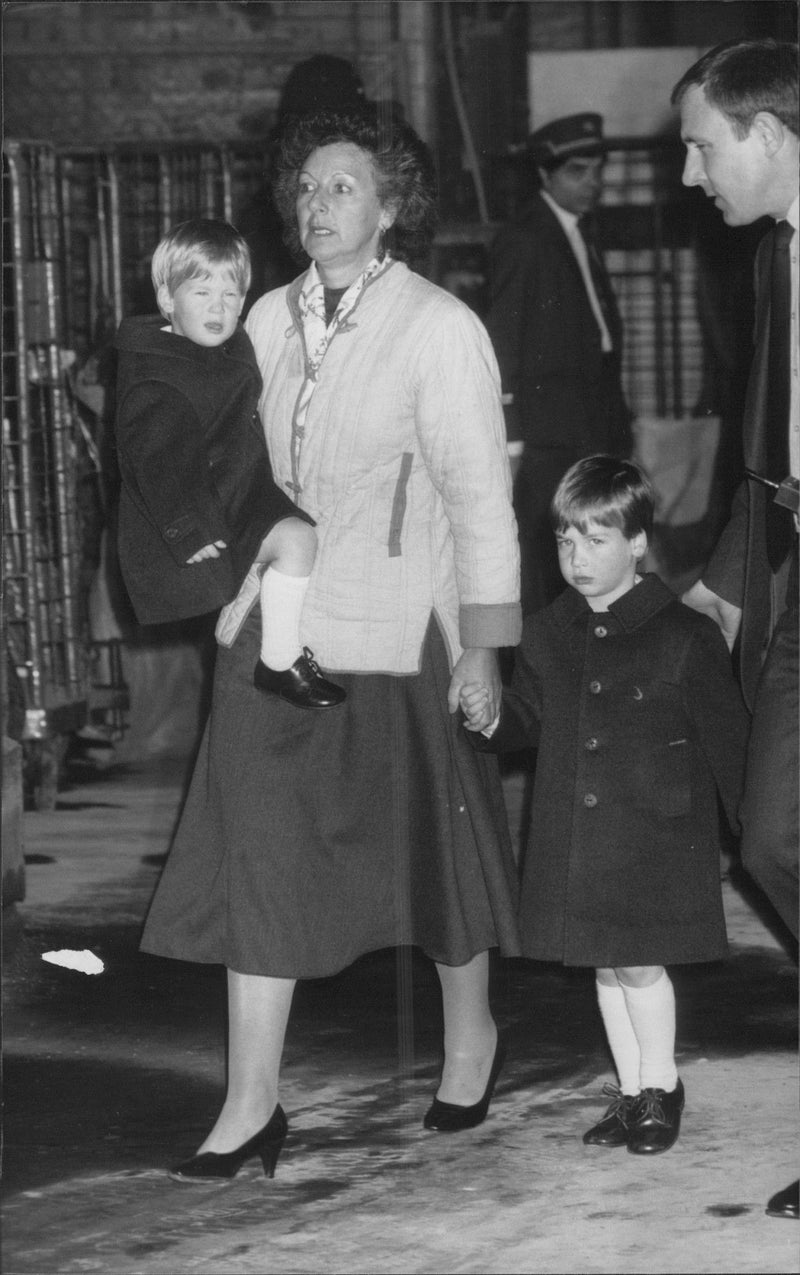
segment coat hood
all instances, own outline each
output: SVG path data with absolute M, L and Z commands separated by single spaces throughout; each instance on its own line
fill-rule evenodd
M 224 352 L 226 356 L 243 361 L 252 366 L 253 361 L 252 348 L 243 327 L 239 322 L 233 336 L 221 346 L 215 347 L 202 346 L 169 330 L 167 322 L 160 314 L 126 318 L 122 321 L 115 340 L 116 348 L 123 354 L 159 356 L 194 364 L 207 365 L 209 360 Z

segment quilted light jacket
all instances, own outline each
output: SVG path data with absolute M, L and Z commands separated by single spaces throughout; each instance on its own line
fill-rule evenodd
M 303 429 L 297 426 L 296 410 L 305 368 L 303 333 L 297 303 L 304 277 L 259 299 L 246 321 L 264 383 L 259 406 L 276 481 L 316 520 L 319 546 L 302 618 L 301 636 L 328 672 L 417 673 L 430 616 L 437 618 L 454 664 L 464 647 L 515 646 L 521 634 L 518 549 L 496 361 L 484 326 L 463 303 L 396 262 L 365 287 L 353 312 L 329 343 Z M 258 588 L 252 574 L 220 619 L 218 638 L 224 645 L 232 642 Z

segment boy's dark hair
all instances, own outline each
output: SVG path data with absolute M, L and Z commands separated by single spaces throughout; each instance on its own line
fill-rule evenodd
M 361 107 L 337 111 L 329 110 L 290 120 L 283 134 L 273 187 L 276 206 L 284 226 L 284 241 L 297 260 L 307 259 L 298 235 L 296 212 L 298 177 L 310 154 L 319 147 L 337 143 L 351 143 L 367 153 L 374 167 L 378 197 L 382 205 L 394 209 L 396 219 L 385 235 L 385 249 L 397 260 L 406 261 L 427 249 L 432 239 L 436 221 L 436 177 L 431 153 L 410 125 L 381 103 L 366 103 Z
M 671 96 L 672 105 L 679 105 L 688 89 L 694 86 L 701 87 L 708 102 L 728 119 L 735 134 L 740 139 L 748 136 L 756 113 L 763 111 L 770 112 L 797 136 L 798 130 L 798 45 L 771 39 L 747 40 L 736 39 L 712 48 L 688 69 L 674 87 Z
M 649 539 L 652 533 L 654 510 L 654 494 L 649 480 L 637 465 L 605 454 L 597 454 L 578 461 L 564 474 L 553 497 L 550 508 L 551 523 L 555 531 L 564 531 L 573 525 L 583 534 L 590 520 L 604 526 L 616 526 L 628 540 L 643 531 Z
M 223 220 L 209 219 L 194 219 L 177 224 L 162 238 L 153 254 L 151 273 L 154 290 L 158 293 L 159 286 L 165 285 L 171 296 L 185 280 L 201 277 L 207 272 L 209 265 L 227 265 L 242 294 L 247 292 L 251 279 L 250 253 L 245 240 L 233 226 Z

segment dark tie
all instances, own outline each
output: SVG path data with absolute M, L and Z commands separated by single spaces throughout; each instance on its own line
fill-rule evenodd
M 778 484 L 789 474 L 789 429 L 791 376 L 790 357 L 791 327 L 791 284 L 789 246 L 795 230 L 788 221 L 780 221 L 774 229 L 770 279 L 767 403 L 765 449 L 765 477 Z M 783 561 L 792 543 L 793 531 L 791 516 L 788 511 L 767 500 L 767 554 L 772 570 L 776 571 Z
M 582 218 L 578 222 L 578 228 L 586 246 L 590 273 L 596 296 L 609 334 L 615 347 L 618 343 L 618 334 L 619 320 L 616 302 L 608 274 L 597 246 L 592 226 Z

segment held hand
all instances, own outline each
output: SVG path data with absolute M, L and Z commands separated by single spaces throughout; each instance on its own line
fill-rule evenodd
M 485 713 L 489 715 L 484 725 L 488 725 L 497 715 L 500 707 L 501 683 L 496 650 L 492 648 L 470 648 L 463 652 L 453 671 L 448 694 L 448 708 L 451 713 L 455 713 L 459 708 L 462 691 L 466 694 L 469 687 L 471 692 L 477 685 L 486 691 Z
M 723 599 L 698 580 L 682 597 L 682 602 L 693 609 L 707 615 L 717 623 L 730 650 L 734 645 L 739 629 L 742 613 L 741 609 Z
M 220 550 L 226 548 L 226 542 L 219 540 L 203 547 L 186 560 L 187 565 L 194 564 L 212 558 L 219 558 L 220 554 Z
M 466 720 L 465 725 L 466 729 L 476 732 L 486 728 L 493 720 L 489 715 L 487 709 L 489 694 L 488 688 L 484 684 L 474 683 L 462 685 L 460 693 L 459 703 Z

